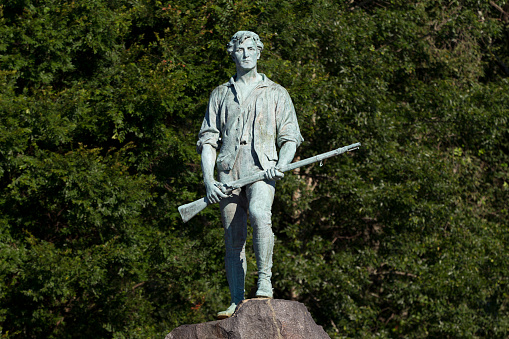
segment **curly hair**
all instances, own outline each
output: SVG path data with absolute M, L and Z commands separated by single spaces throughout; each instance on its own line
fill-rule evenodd
M 234 48 L 249 38 L 253 39 L 260 53 L 261 53 L 264 47 L 264 46 L 259 37 L 256 33 L 249 31 L 239 31 L 233 35 L 230 42 L 227 45 L 227 52 L 232 56 L 233 56 Z

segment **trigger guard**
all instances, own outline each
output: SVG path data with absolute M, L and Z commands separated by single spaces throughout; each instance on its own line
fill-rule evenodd
M 216 182 L 215 186 L 220 189 L 220 190 L 223 194 L 227 195 L 231 194 L 229 193 L 229 189 L 230 191 L 232 190 L 231 187 L 226 186 L 228 185 L 222 184 L 217 184 Z

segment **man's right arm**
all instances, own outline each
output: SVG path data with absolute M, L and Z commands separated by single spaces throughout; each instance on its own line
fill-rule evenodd
M 207 194 L 207 198 L 210 203 L 216 203 L 223 198 L 229 197 L 221 191 L 219 187 L 221 184 L 214 179 L 214 170 L 216 158 L 216 149 L 212 145 L 208 144 L 203 144 L 201 151 L 201 161 L 203 176 Z

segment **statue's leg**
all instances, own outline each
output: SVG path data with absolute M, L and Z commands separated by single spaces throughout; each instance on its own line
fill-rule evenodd
M 271 210 L 274 197 L 275 187 L 274 182 L 259 181 L 249 186 L 247 190 L 247 194 L 251 224 L 253 228 L 253 245 L 258 267 L 258 283 L 256 297 L 267 297 L 272 298 L 273 294 L 271 281 L 272 273 L 272 261 L 274 242 L 274 235 L 272 231 L 271 214 Z
M 231 197 L 220 201 L 221 214 L 224 228 L 224 237 L 226 253 L 225 254 L 225 268 L 231 296 L 231 305 L 227 310 L 218 313 L 218 318 L 226 318 L 232 315 L 237 305 L 244 299 L 245 277 L 247 266 L 245 252 L 245 245 L 247 233 L 247 214 L 245 204 L 245 199 L 236 194 Z

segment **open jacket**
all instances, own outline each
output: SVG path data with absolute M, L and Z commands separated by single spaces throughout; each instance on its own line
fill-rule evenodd
M 228 171 L 233 168 L 241 142 L 251 142 L 263 169 L 272 168 L 276 163 L 278 158 L 276 146 L 281 147 L 286 141 L 292 141 L 299 145 L 303 141 L 292 101 L 287 91 L 281 86 L 268 79 L 265 75 L 260 73 L 262 80 L 246 99 L 241 98 L 235 88 L 234 76 L 228 82 L 215 88 L 211 94 L 206 112 L 199 135 L 199 139 L 197 143 L 197 150 L 200 154 L 204 144 L 209 144 L 215 148 L 220 150 L 217 159 L 217 167 L 219 171 Z

